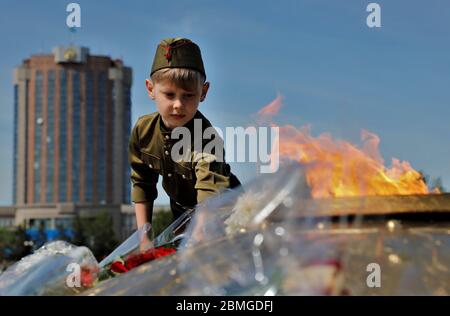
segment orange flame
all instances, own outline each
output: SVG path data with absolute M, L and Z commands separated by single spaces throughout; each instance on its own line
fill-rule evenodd
M 279 126 L 279 144 L 274 144 L 273 148 L 279 145 L 279 159 L 288 159 L 298 161 L 305 167 L 307 182 L 311 189 L 312 196 L 316 198 L 379 195 L 395 195 L 426 194 L 430 193 L 420 173 L 412 168 L 408 161 L 401 161 L 395 158 L 392 159 L 392 166 L 388 168 L 384 166 L 384 161 L 378 149 L 380 138 L 375 134 L 362 129 L 361 136 L 362 146 L 358 147 L 344 140 L 335 140 L 328 132 L 313 138 L 310 133 L 310 126 L 304 126 L 297 129 L 291 125 Z M 276 114 L 281 105 L 281 100 L 279 96 L 274 101 L 257 113 L 265 116 Z
M 278 113 L 281 107 L 282 103 L 282 99 L 281 95 L 278 95 L 276 99 L 275 99 L 270 103 L 257 112 L 260 119 L 261 122 L 265 119 L 270 119 L 270 118 Z

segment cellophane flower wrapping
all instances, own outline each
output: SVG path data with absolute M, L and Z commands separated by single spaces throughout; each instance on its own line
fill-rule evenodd
M 147 223 L 133 234 L 100 263 L 101 270 L 99 280 L 102 281 L 114 277 L 119 274 L 125 273 L 145 263 L 167 256 L 176 252 L 176 247 L 174 241 L 180 228 L 189 221 L 192 210 L 188 210 L 170 225 L 158 236 L 153 240 L 149 240 L 151 233 L 151 225 Z
M 97 278 L 99 269 L 97 261 L 91 251 L 86 247 L 78 247 L 67 242 L 63 241 L 53 241 L 45 244 L 33 253 L 23 258 L 11 266 L 0 275 L 0 295 L 72 295 L 84 290 L 92 286 Z M 67 279 L 73 270 L 67 269 L 74 264 L 79 267 L 80 275 L 80 281 L 79 286 L 68 286 Z
M 186 230 L 177 254 L 150 265 L 145 264 L 127 273 L 126 278 L 118 278 L 102 285 L 91 293 L 112 294 L 120 292 L 129 295 L 264 295 L 287 294 L 339 294 L 341 281 L 341 265 L 339 254 L 331 251 L 328 246 L 313 248 L 292 238 L 297 229 L 307 227 L 311 224 L 308 219 L 291 225 L 291 213 L 296 211 L 296 206 L 310 195 L 302 169 L 297 164 L 281 169 L 278 173 L 258 177 L 255 181 L 238 190 L 229 190 L 198 205 Z M 293 269 L 303 271 L 303 286 L 289 284 Z M 292 261 L 299 264 L 285 264 Z M 303 248 L 303 256 L 299 254 Z
M 317 248 L 316 251 L 306 251 L 306 245 L 299 246 L 289 238 L 292 233 L 311 224 L 308 219 L 291 224 L 290 219 L 297 206 L 310 196 L 303 169 L 297 164 L 291 164 L 274 174 L 262 175 L 243 189 L 226 192 L 198 206 L 192 224 L 188 227 L 179 257 L 177 270 L 184 281 L 185 290 L 181 294 L 208 295 L 271 295 L 285 293 L 283 287 L 291 268 L 298 270 L 299 266 L 285 265 L 286 261 L 299 261 L 298 254 L 290 249 L 300 247 L 304 249 L 303 266 L 305 275 L 314 275 L 323 277 L 321 283 L 316 282 L 317 290 L 307 286 L 300 288 L 291 288 L 291 292 L 299 292 L 305 294 L 338 292 L 340 262 L 336 253 L 327 253 L 328 249 Z
M 72 295 L 80 293 L 95 286 L 100 282 L 119 273 L 124 273 L 142 264 L 176 252 L 163 237 L 159 243 L 167 245 L 156 249 L 153 242 L 143 237 L 149 238 L 151 225 L 147 223 L 131 235 L 108 256 L 99 263 L 89 249 L 83 246 L 79 247 L 64 241 L 54 241 L 47 243 L 30 255 L 26 256 L 3 272 L 0 276 L 0 295 Z M 123 269 L 120 270 L 121 259 L 123 262 Z M 166 236 L 171 236 L 170 231 L 166 231 Z M 75 276 L 76 268 L 79 272 L 79 276 Z
M 320 207 L 332 205 L 346 208 L 341 200 L 323 201 L 311 200 L 303 169 L 297 165 L 282 166 L 277 173 L 260 176 L 242 189 L 225 191 L 197 206 L 194 212 L 186 212 L 181 221 L 170 226 L 166 232 L 152 241 L 153 248 L 159 248 L 160 253 L 147 254 L 137 251 L 139 243 L 128 243 L 126 247 L 120 247 L 99 267 L 103 268 L 115 261 L 116 277 L 97 283 L 81 295 L 353 295 L 446 295 L 450 292 L 449 273 L 444 264 L 450 262 L 450 255 L 447 250 L 450 244 L 450 235 L 446 226 L 420 227 L 409 227 L 395 224 L 396 229 L 382 221 L 375 223 L 357 217 L 353 222 L 341 216 L 337 218 L 327 215 L 316 216 Z M 382 286 L 378 289 L 368 286 L 368 264 L 377 264 L 383 268 Z M 18 286 L 13 293 L 53 293 L 39 290 L 39 286 L 31 291 L 22 291 Z M 22 290 L 37 279 L 23 277 Z M 51 277 L 52 266 L 40 269 Z M 188 224 L 183 234 L 175 228 Z

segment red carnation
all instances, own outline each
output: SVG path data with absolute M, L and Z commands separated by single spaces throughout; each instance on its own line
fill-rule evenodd
M 161 248 L 150 249 L 142 253 L 129 256 L 125 261 L 125 267 L 129 269 L 130 270 L 142 264 L 168 255 L 177 252 L 175 251 L 177 250 L 168 248 L 160 247 Z
M 176 252 L 176 250 L 171 248 L 165 248 L 162 247 L 155 249 L 154 257 L 157 258 L 163 257 L 171 254 Z
M 81 281 L 81 285 L 84 287 L 89 287 L 93 284 L 94 280 L 92 273 L 88 270 L 83 269 L 82 268 L 80 277 Z
M 125 264 L 126 268 L 130 270 L 150 260 L 146 260 L 146 258 L 141 254 L 135 254 L 137 255 L 132 255 L 125 260 Z
M 153 249 L 150 249 L 142 253 L 134 254 L 130 255 L 125 259 L 123 263 L 119 261 L 113 262 L 110 267 L 110 270 L 116 273 L 124 273 L 141 265 L 144 263 L 175 253 L 176 251 L 175 249 L 161 247 Z
M 91 287 L 94 283 L 97 278 L 97 274 L 99 271 L 100 270 L 96 267 L 88 267 L 85 266 L 81 267 L 81 272 L 80 277 L 81 285 L 84 287 Z
M 121 262 L 117 261 L 116 261 L 111 264 L 111 271 L 115 272 L 116 273 L 124 273 L 129 271 Z

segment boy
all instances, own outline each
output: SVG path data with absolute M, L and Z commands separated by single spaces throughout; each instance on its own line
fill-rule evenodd
M 223 189 L 232 188 L 239 185 L 239 181 L 230 171 L 230 166 L 224 162 L 223 153 L 215 153 L 208 155 L 208 159 L 196 159 L 197 152 L 193 150 L 189 161 L 174 161 L 171 154 L 172 148 L 179 140 L 172 137 L 172 130 L 178 127 L 188 128 L 191 133 L 192 150 L 196 141 L 204 145 L 205 141 L 201 139 L 202 135 L 194 135 L 194 120 L 201 120 L 203 130 L 211 126 L 210 122 L 197 110 L 200 102 L 204 101 L 209 88 L 199 47 L 189 39 L 181 38 L 169 38 L 162 41 L 157 48 L 150 75 L 150 79 L 146 79 L 146 87 L 150 98 L 155 101 L 158 112 L 140 117 L 132 130 L 129 146 L 129 158 L 131 167 L 132 199 L 134 204 L 138 229 L 152 220 L 153 203 L 157 196 L 156 185 L 160 174 L 162 176 L 163 186 L 170 198 L 170 204 L 174 219 L 178 218 L 186 208 L 191 208 L 207 198 L 216 194 Z

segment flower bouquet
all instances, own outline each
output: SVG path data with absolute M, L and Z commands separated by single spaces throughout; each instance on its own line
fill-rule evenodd
M 147 223 L 135 232 L 109 255 L 99 263 L 87 247 L 79 247 L 64 241 L 53 241 L 46 244 L 30 255 L 25 257 L 10 267 L 0 275 L 0 295 L 74 295 L 96 286 L 100 282 L 121 273 L 124 273 L 142 264 L 171 254 L 175 252 L 175 243 L 183 236 L 177 233 L 190 219 L 190 213 L 186 213 L 173 223 L 160 235 L 154 241 L 150 240 L 148 236 L 152 226 Z
M 100 280 L 104 280 L 129 271 L 147 262 L 153 261 L 153 260 L 167 256 L 176 252 L 175 248 L 161 247 L 156 248 L 152 248 L 142 252 L 133 253 L 123 257 L 119 257 L 105 267 L 100 274 Z
M 190 220 L 194 209 L 186 209 L 184 213 L 171 224 L 159 235 L 153 241 L 149 241 L 148 236 L 151 230 L 151 225 L 147 223 L 132 235 L 105 259 L 99 264 L 101 271 L 99 277 L 100 282 L 120 274 L 125 273 L 145 263 L 167 256 L 176 252 L 177 246 L 184 236 L 181 232 Z

